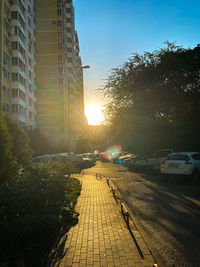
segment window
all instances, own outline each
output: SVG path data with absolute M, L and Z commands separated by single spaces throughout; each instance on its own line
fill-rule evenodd
M 16 73 L 12 73 L 12 81 L 18 81 L 18 74 Z
M 12 50 L 17 50 L 18 48 L 18 42 L 12 42 Z
M 3 56 L 3 61 L 4 65 L 8 65 L 9 63 L 9 57 L 4 51 Z
M 23 85 L 24 87 L 25 85 L 25 80 L 19 73 L 19 83 Z
M 28 31 L 29 41 L 31 41 L 31 35 L 30 31 Z
M 62 4 L 62 0 L 57 0 L 57 5 L 61 5 Z
M 25 100 L 25 93 L 23 91 L 19 90 L 19 94 L 20 100 L 21 98 L 24 102 Z
M 25 65 L 19 58 L 19 67 L 21 71 L 25 72 Z
M 29 53 L 31 53 L 31 44 L 29 42 Z
M 66 30 L 67 33 L 71 33 L 72 31 L 73 30 L 69 27 L 67 27 Z
M 58 40 L 62 40 L 63 39 L 63 35 L 62 32 L 58 32 Z
M 61 85 L 65 85 L 65 80 L 61 78 L 59 80 L 59 84 Z
M 67 43 L 72 43 L 72 38 L 67 37 L 69 38 L 67 38 Z
M 12 88 L 12 97 L 18 97 L 18 89 Z
M 65 61 L 63 56 L 61 55 L 59 55 L 58 58 L 58 62 L 60 63 L 64 63 Z
M 31 26 L 31 21 L 29 17 L 28 19 L 28 24 L 30 28 Z
M 18 64 L 18 58 L 14 57 L 12 59 L 12 64 L 13 66 L 17 66 Z
M 4 72 L 4 78 L 8 80 L 9 80 L 9 73 L 7 69 L 4 69 L 3 74 Z
M 8 6 L 4 3 L 4 11 L 7 16 L 8 18 L 9 16 L 9 10 Z
M 57 9 L 57 15 L 60 16 L 62 15 L 62 10 L 61 9 Z
M 18 113 L 18 104 L 12 104 L 12 112 L 14 113 Z
M 22 47 L 20 43 L 19 44 L 19 51 L 24 58 L 25 56 L 25 51 L 23 47 Z
M 8 38 L 4 35 L 4 45 L 7 47 L 9 47 L 9 42 Z
M 12 11 L 12 18 L 13 20 L 17 20 L 18 19 L 18 15 L 17 11 Z
M 32 60 L 29 56 L 29 60 L 28 58 L 29 62 L 29 64 L 32 68 Z
M 8 34 L 9 36 L 10 32 L 10 28 L 9 25 L 5 19 L 4 20 L 4 27 Z
M 23 116 L 25 116 L 26 112 L 25 108 L 20 105 L 19 106 L 19 114 Z
M 5 103 L 3 105 L 3 111 L 5 112 L 9 112 L 9 105 Z
M 190 159 L 187 155 L 181 154 L 173 154 L 169 156 L 167 160 L 181 160 L 188 161 Z
M 59 69 L 59 73 L 64 74 L 65 72 L 65 71 L 64 67 L 60 66 Z
M 33 85 L 29 84 L 29 92 L 32 93 L 32 86 Z
M 31 14 L 31 8 L 29 4 L 28 6 L 28 12 L 30 16 Z
M 9 96 L 9 88 L 8 87 L 4 85 L 3 88 L 4 95 Z
M 57 26 L 60 27 L 62 27 L 62 20 L 58 20 L 57 22 Z
M 198 160 L 200 160 L 200 153 L 196 154 L 191 155 L 193 159 Z
M 23 29 L 25 30 L 25 23 L 23 19 L 19 13 L 18 14 L 18 20 L 20 23 Z

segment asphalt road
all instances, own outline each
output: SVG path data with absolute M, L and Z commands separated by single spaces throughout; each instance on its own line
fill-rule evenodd
M 98 173 L 111 177 L 114 183 L 120 191 L 122 198 L 126 203 L 139 224 L 139 227 L 142 228 L 146 237 L 150 247 L 162 260 L 164 266 L 169 267 L 200 267 L 200 185 L 192 182 L 190 178 L 183 179 L 174 177 L 169 181 L 168 177 L 162 177 L 158 175 L 150 173 L 141 173 L 129 172 L 125 167 L 110 163 L 103 163 L 98 161 L 95 166 L 89 169 L 85 170 L 85 173 L 94 175 Z

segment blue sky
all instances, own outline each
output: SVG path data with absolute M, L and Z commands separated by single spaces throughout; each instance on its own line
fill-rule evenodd
M 104 105 L 104 99 L 95 93 L 95 89 L 102 85 L 109 72 L 110 69 L 120 65 L 135 52 L 142 53 L 145 51 L 151 51 L 163 46 L 163 41 L 168 40 L 184 47 L 195 47 L 200 41 L 200 1 L 194 0 L 100 0 L 74 0 L 76 28 L 78 32 L 82 59 L 83 63 L 88 65 L 92 68 L 84 70 L 85 96 L 85 104 L 97 104 Z

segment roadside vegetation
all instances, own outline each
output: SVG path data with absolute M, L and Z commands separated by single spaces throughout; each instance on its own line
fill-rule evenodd
M 113 69 L 109 75 L 103 87 L 99 91 L 104 96 L 107 101 L 106 110 L 106 118 L 107 122 L 110 126 L 109 140 L 111 145 L 116 144 L 121 144 L 124 150 L 141 154 L 151 154 L 155 149 L 170 148 L 176 151 L 200 151 L 200 116 L 200 80 L 199 76 L 200 66 L 200 47 L 198 46 L 193 49 L 187 49 L 177 46 L 173 43 L 166 42 L 164 47 L 152 52 L 145 52 L 143 55 L 135 54 L 126 61 L 123 65 Z
M 26 133 L 14 122 L 10 118 L 5 118 L 0 115 L 0 201 L 1 205 L 0 210 L 0 266 L 44 266 L 50 252 L 60 235 L 65 233 L 74 225 L 78 222 L 78 215 L 75 209 L 76 202 L 81 190 L 81 186 L 78 180 L 69 177 L 69 174 L 79 171 L 76 166 L 59 161 L 48 161 L 38 164 L 32 162 L 32 152 L 29 145 L 30 141 Z

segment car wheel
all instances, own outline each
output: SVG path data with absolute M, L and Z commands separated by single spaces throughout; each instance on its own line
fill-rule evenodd
M 200 181 L 200 174 L 198 169 L 194 169 L 193 173 L 192 174 L 192 175 L 197 183 L 198 182 Z

